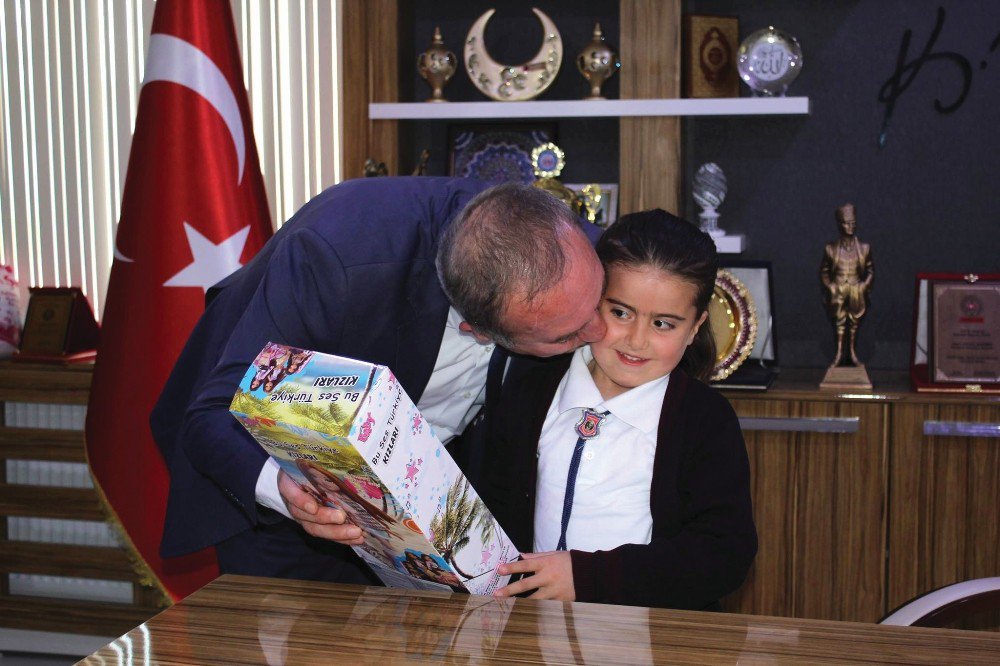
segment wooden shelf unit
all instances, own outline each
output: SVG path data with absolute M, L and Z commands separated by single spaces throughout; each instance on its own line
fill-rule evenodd
M 5 421 L 0 428 L 0 626 L 9 629 L 104 636 L 118 636 L 160 612 L 166 604 L 158 590 L 141 585 L 124 548 L 9 539 L 8 517 L 20 517 L 99 521 L 104 520 L 97 489 L 9 483 L 7 461 L 43 461 L 81 464 L 86 462 L 84 432 L 77 430 L 8 426 Z M 0 402 L 58 405 L 87 405 L 93 364 L 63 366 L 6 362 L 0 362 Z M 38 575 L 127 582 L 132 584 L 132 598 L 130 604 L 10 594 L 9 574 Z M 0 408 L 0 418 L 7 411 Z

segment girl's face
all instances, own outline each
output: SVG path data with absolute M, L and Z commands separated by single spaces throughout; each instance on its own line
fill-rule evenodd
M 697 288 L 694 284 L 680 279 L 672 274 L 650 266 L 631 267 L 611 266 L 607 274 L 607 287 L 599 309 L 609 330 L 603 340 L 591 344 L 595 362 L 590 372 L 604 399 L 610 399 L 630 389 L 668 374 L 677 366 L 707 316 L 707 312 L 698 315 L 696 307 Z

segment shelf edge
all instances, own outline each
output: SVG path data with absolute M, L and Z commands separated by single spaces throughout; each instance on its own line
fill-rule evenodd
M 806 97 L 754 98 L 695 99 L 564 100 L 516 102 L 376 103 L 369 104 L 369 117 L 374 120 L 429 120 L 468 119 L 602 117 L 681 116 L 808 115 L 811 110 L 810 99 Z

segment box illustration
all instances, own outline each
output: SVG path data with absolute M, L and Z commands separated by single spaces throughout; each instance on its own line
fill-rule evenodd
M 496 574 L 498 565 L 518 559 L 518 552 L 387 367 L 268 342 L 247 371 L 230 406 L 230 411 L 290 477 L 322 504 L 345 510 L 350 521 L 362 528 L 366 543 L 353 548 L 387 586 L 489 594 L 507 584 L 509 577 Z

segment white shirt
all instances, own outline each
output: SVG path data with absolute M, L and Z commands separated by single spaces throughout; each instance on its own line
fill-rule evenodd
M 417 406 L 425 420 L 432 426 L 435 434 L 444 444 L 462 432 L 484 403 L 486 378 L 490 359 L 496 345 L 478 343 L 473 336 L 458 330 L 463 318 L 454 308 L 450 307 L 439 352 L 430 378 Z M 259 475 L 255 491 L 257 502 L 290 517 L 277 487 L 278 464 L 269 456 Z
M 568 471 L 578 435 L 576 429 L 586 408 L 610 412 L 600 426 L 598 435 L 586 441 L 576 481 L 572 511 L 567 531 L 567 548 L 587 551 L 608 550 L 627 543 L 647 544 L 651 541 L 652 519 L 650 505 L 650 492 L 660 411 L 670 375 L 653 380 L 606 401 L 601 396 L 587 367 L 593 357 L 588 345 L 575 352 L 569 369 L 559 384 L 546 416 L 539 441 L 533 551 L 537 552 L 554 551 L 558 545 Z

